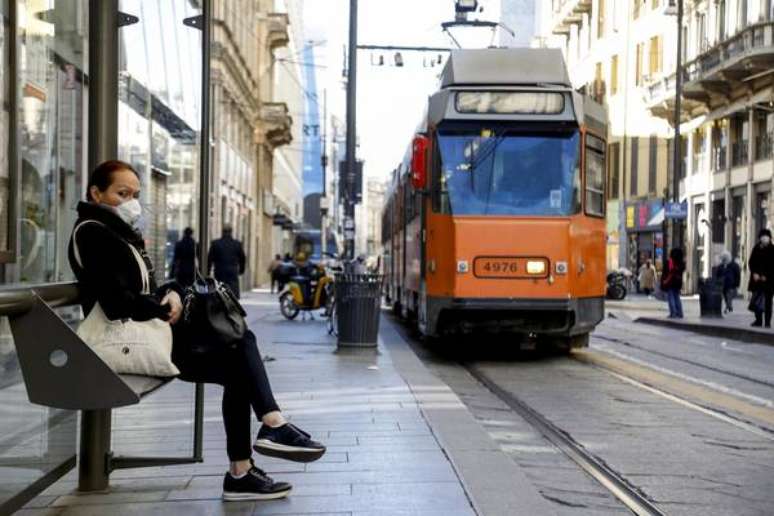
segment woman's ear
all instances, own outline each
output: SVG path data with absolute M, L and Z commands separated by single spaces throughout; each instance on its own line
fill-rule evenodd
M 96 185 L 92 185 L 89 190 L 90 196 L 90 200 L 91 200 L 96 203 L 99 203 L 101 199 L 101 193 Z

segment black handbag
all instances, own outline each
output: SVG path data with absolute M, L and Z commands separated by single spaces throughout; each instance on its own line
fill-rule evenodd
M 754 312 L 759 313 L 765 311 L 765 295 L 763 291 L 758 290 L 752 293 L 748 307 L 748 310 Z
M 236 297 L 228 286 L 212 278 L 203 278 L 197 272 L 195 282 L 186 289 L 183 304 L 183 321 L 190 335 L 194 337 L 195 343 L 193 351 L 200 353 L 212 352 L 212 348 L 236 348 L 242 340 L 247 330 L 247 324 L 245 320 L 246 313 Z

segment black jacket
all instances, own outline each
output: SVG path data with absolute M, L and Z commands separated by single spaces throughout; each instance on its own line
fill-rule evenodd
M 170 289 L 183 293 L 176 283 L 172 282 L 158 288 L 153 277 L 153 267 L 147 255 L 143 238 L 114 213 L 98 205 L 82 202 L 78 206 L 78 218 L 76 226 L 85 220 L 95 220 L 103 224 L 87 223 L 78 230 L 77 241 L 83 268 L 79 266 L 74 254 L 72 237 L 69 246 L 69 261 L 78 281 L 84 314 L 88 314 L 98 300 L 106 316 L 112 320 L 131 318 L 137 321 L 143 321 L 158 318 L 165 320 L 169 318 L 169 306 L 162 306 L 159 301 Z M 150 274 L 151 295 L 143 295 L 140 269 L 134 256 L 128 245 L 133 245 L 143 257 Z
M 754 291 L 762 290 L 768 292 L 774 291 L 774 243 L 764 247 L 759 243 L 755 245 L 750 256 L 748 264 L 750 273 L 750 279 L 748 285 L 748 291 Z M 753 273 L 766 277 L 766 281 L 761 281 L 755 282 L 752 278 Z
M 724 290 L 728 290 L 740 287 L 741 273 L 739 265 L 736 262 L 732 261 L 728 263 L 719 265 L 716 271 L 716 279 L 722 282 Z
M 222 281 L 233 281 L 237 279 L 239 275 L 244 274 L 246 258 L 241 242 L 229 236 L 225 236 L 213 241 L 209 250 L 208 259 L 210 271 L 214 266 L 214 275 L 217 280 Z
M 192 284 L 194 280 L 195 270 L 195 260 L 198 246 L 193 238 L 189 237 L 184 237 L 176 243 L 170 273 L 170 279 L 175 279 L 182 286 L 188 286 Z

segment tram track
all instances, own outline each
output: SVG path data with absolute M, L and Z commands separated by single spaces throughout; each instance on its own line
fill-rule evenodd
M 566 431 L 557 426 L 535 409 L 511 393 L 501 387 L 476 366 L 462 363 L 461 366 L 465 368 L 468 373 L 533 427 L 547 440 L 562 452 L 614 496 L 627 508 L 639 516 L 654 516 L 667 514 L 660 509 L 639 489 L 614 470 L 602 459 L 589 451 Z

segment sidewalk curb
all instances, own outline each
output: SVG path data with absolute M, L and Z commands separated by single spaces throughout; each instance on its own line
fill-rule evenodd
M 499 448 L 474 418 L 465 405 L 447 385 L 429 371 L 417 356 L 389 318 L 382 317 L 380 338 L 383 349 L 389 353 L 394 367 L 412 391 L 431 430 L 454 469 L 477 514 L 481 516 L 518 515 L 532 516 L 555 515 L 555 511 L 529 480 L 519 466 Z M 443 388 L 450 398 L 459 403 L 459 408 L 433 408 L 437 398 L 424 399 L 422 391 L 430 387 Z
M 770 345 L 774 346 L 774 333 L 754 330 L 752 329 L 732 327 L 718 325 L 702 324 L 681 320 L 660 319 L 649 317 L 639 317 L 634 319 L 634 322 L 644 324 L 688 331 L 704 335 L 715 337 L 721 337 L 746 342 Z

